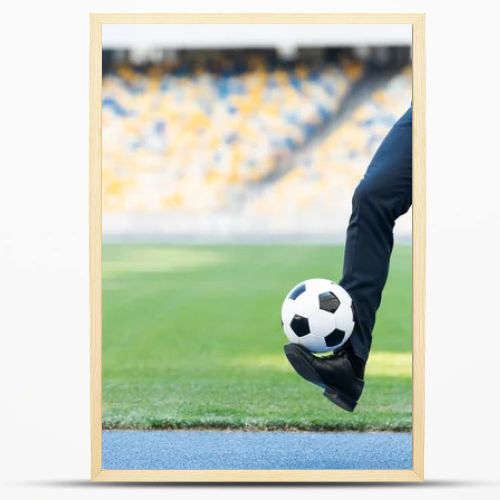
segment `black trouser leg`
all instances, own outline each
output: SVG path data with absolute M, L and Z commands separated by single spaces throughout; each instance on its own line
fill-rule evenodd
M 351 342 L 355 355 L 366 361 L 370 350 L 376 313 L 381 301 L 382 292 L 386 282 L 393 245 L 393 230 L 396 218 L 408 211 L 412 201 L 412 108 L 410 108 L 394 126 L 381 144 L 369 166 L 364 177 L 355 191 L 352 203 L 352 213 L 348 227 L 344 258 L 343 278 L 340 283 L 350 294 L 353 299 L 356 323 L 355 329 L 351 337 Z

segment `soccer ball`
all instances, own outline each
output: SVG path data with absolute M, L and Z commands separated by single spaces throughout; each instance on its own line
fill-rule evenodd
M 331 280 L 323 279 L 310 279 L 299 284 L 291 290 L 284 300 L 281 313 L 282 324 L 285 334 L 290 342 L 302 345 L 312 352 L 322 352 L 335 350 L 343 345 L 351 336 L 354 326 L 354 318 L 351 297 L 341 286 Z

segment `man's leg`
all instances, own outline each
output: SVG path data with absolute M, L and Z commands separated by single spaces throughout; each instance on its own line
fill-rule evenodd
M 393 245 L 393 230 L 396 218 L 408 211 L 412 201 L 412 108 L 410 108 L 394 126 L 381 144 L 369 166 L 364 177 L 355 191 L 352 204 L 352 213 L 348 227 L 344 258 L 343 278 L 340 283 L 350 294 L 353 299 L 356 325 L 350 341 L 355 356 L 366 362 L 371 345 L 376 312 L 380 304 L 382 292 L 386 282 Z
M 376 312 L 380 304 L 382 291 L 386 282 L 393 243 L 393 229 L 395 220 L 410 208 L 412 192 L 412 112 L 411 107 L 391 130 L 376 153 L 364 177 L 353 195 L 353 210 L 348 229 L 344 261 L 344 274 L 341 284 L 352 295 L 356 322 L 355 329 L 346 347 L 332 356 L 316 357 L 301 345 L 290 343 L 284 347 L 287 358 L 297 373 L 310 382 L 323 388 L 325 397 L 344 410 L 354 411 L 364 387 L 364 367 L 371 345 L 371 333 L 374 325 Z

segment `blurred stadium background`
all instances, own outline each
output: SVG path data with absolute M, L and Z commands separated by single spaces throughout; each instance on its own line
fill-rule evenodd
M 334 408 L 317 390 L 294 375 L 281 350 L 285 341 L 278 317 L 283 297 L 296 283 L 311 277 L 341 278 L 344 237 L 350 213 L 352 193 L 381 140 L 411 102 L 411 27 L 398 25 L 106 25 L 103 31 L 102 146 L 103 225 L 103 424 L 105 428 L 210 428 L 408 430 L 411 426 L 411 246 L 411 214 L 397 222 L 398 244 L 393 255 L 390 275 L 377 321 L 365 393 L 354 415 Z
M 297 27 L 259 26 L 252 30 L 240 25 L 221 29 L 213 26 L 140 26 L 108 25 L 103 32 L 103 226 L 105 238 L 230 240 L 243 238 L 343 240 L 350 211 L 352 193 L 379 144 L 398 117 L 408 108 L 411 100 L 411 27 L 389 25 L 377 30 L 362 25 Z M 411 215 L 399 220 L 396 234 L 405 239 L 411 234 Z

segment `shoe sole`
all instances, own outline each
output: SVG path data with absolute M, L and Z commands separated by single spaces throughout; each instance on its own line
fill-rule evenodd
M 330 401 L 344 410 L 349 412 L 353 412 L 357 404 L 357 400 L 352 398 L 334 386 L 330 386 L 324 383 L 302 352 L 301 347 L 294 344 L 289 344 L 285 346 L 285 354 L 290 363 L 297 373 L 305 379 L 314 384 L 324 389 L 323 395 Z

